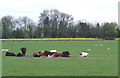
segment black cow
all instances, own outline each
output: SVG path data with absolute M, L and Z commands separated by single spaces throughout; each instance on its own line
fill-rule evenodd
M 61 53 L 63 54 L 60 56 L 65 57 L 69 57 L 70 54 L 69 51 L 65 51 Z
M 22 47 L 24 48 L 21 48 L 21 50 L 24 57 L 26 53 L 26 48 Z
M 48 51 L 45 51 L 44 54 L 45 56 L 52 55 L 52 53 Z
M 18 52 L 17 57 L 22 57 L 24 55 L 20 53 L 19 54 Z
M 17 55 L 11 52 L 6 52 L 6 56 L 15 56 Z

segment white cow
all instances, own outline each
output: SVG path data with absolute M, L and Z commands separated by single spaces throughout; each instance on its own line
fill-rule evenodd
M 58 52 L 55 50 L 50 50 L 50 52 Z
M 80 50 L 80 56 L 84 57 L 88 57 L 88 53 L 84 52 L 81 52 Z

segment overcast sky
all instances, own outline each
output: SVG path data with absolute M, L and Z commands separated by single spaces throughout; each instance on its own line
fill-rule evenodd
M 27 16 L 31 18 L 36 22 L 38 22 L 38 18 L 40 14 L 41 13 L 42 13 L 44 9 L 57 9 L 62 12 L 69 14 L 71 14 L 74 18 L 75 21 L 79 20 L 83 20 L 84 19 L 88 21 L 89 22 L 94 23 L 101 22 L 99 23 L 108 22 L 118 22 L 118 1 L 120 0 L 0 0 L 0 18 L 6 15 L 11 15 L 16 17 L 21 16 Z

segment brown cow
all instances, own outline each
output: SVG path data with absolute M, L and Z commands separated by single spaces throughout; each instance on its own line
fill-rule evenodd
M 69 51 L 60 52 L 56 52 L 44 51 L 45 52 L 39 51 L 41 52 L 36 52 L 32 55 L 35 57 L 46 56 L 50 58 L 59 57 L 69 57 L 70 54 Z
M 51 54 L 51 58 L 58 57 L 69 57 L 70 54 L 69 51 L 65 51 L 63 52 L 55 52 L 52 56 Z
M 40 57 L 41 56 L 41 52 L 35 52 L 33 55 L 33 57 Z

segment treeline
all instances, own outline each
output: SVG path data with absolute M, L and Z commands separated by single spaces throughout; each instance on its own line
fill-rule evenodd
M 50 9 L 52 10 L 45 10 L 41 13 L 40 14 L 39 18 L 38 23 L 36 23 L 30 18 L 29 18 L 26 16 L 15 18 L 14 16 L 10 16 L 10 15 L 2 17 L 0 20 L 0 28 L 2 31 L 2 36 L 0 38 L 98 38 L 109 39 L 113 39 L 117 37 L 120 37 L 120 33 L 119 35 L 118 33 L 120 30 L 117 24 L 118 23 L 112 22 L 110 23 L 106 22 L 101 25 L 98 23 L 95 25 L 91 23 L 89 23 L 85 21 L 74 22 L 73 19 L 72 15 L 71 15 L 64 13 L 61 12 L 55 9 Z

